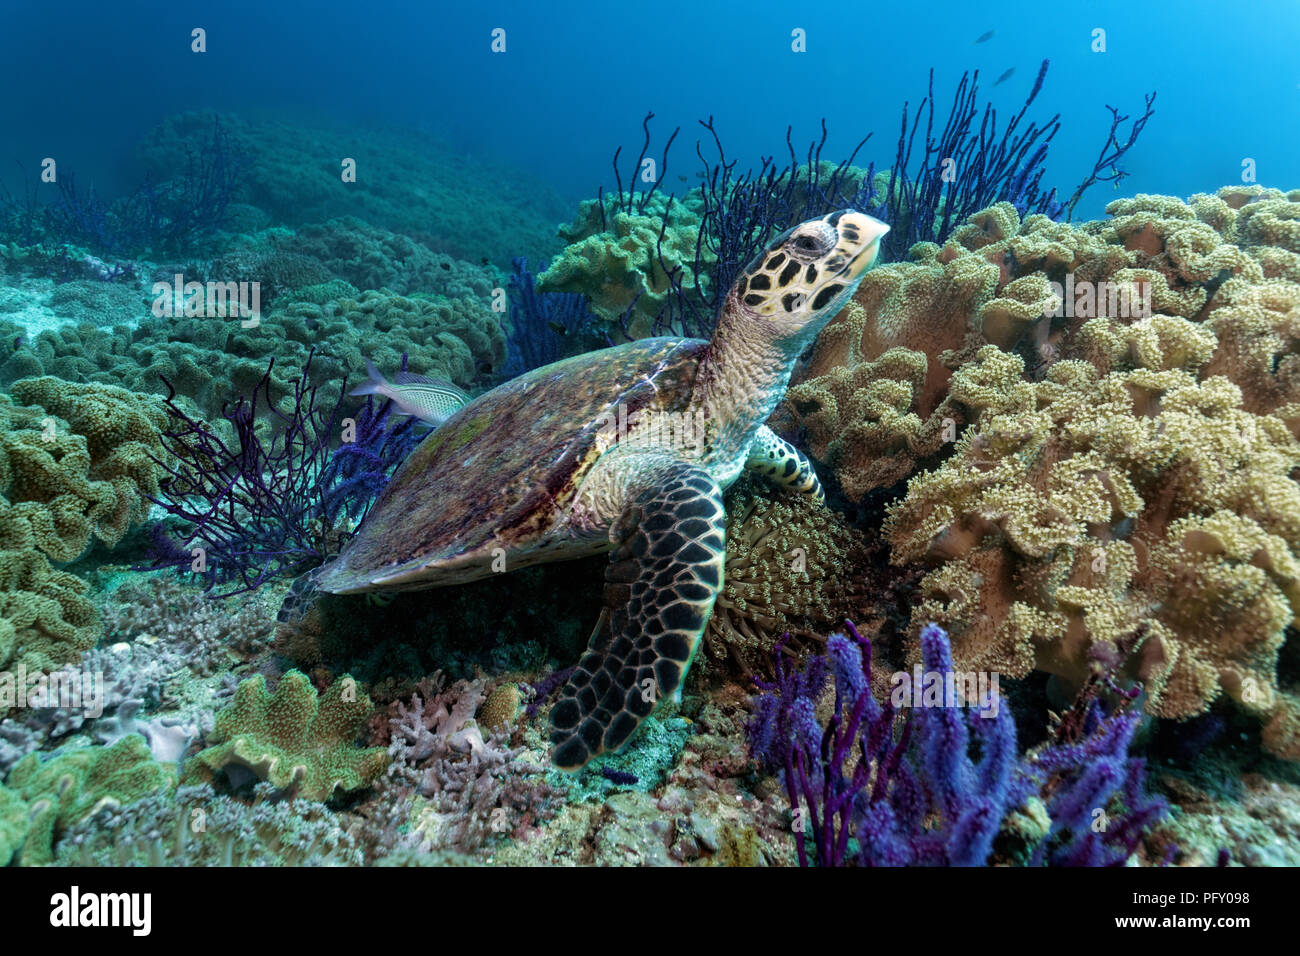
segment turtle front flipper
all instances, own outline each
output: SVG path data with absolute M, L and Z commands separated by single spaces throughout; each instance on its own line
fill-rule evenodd
M 609 532 L 615 545 L 606 573 L 605 602 L 608 627 L 598 628 L 551 714 L 554 764 L 563 769 L 576 770 L 601 753 L 622 747 L 665 695 L 679 697 L 683 678 L 694 656 L 722 583 L 725 553 L 725 515 L 720 488 L 710 475 L 692 463 L 649 454 L 629 489 L 628 502 Z
M 820 482 L 809 460 L 791 444 L 777 436 L 768 426 L 764 425 L 759 428 L 746 460 L 746 468 L 762 476 L 775 485 L 812 496 L 819 501 L 824 501 L 824 493 Z
M 281 624 L 292 624 L 300 620 L 319 597 L 321 593 L 316 585 L 321 568 L 315 568 L 301 575 L 292 582 L 289 589 L 277 614 L 277 622 Z

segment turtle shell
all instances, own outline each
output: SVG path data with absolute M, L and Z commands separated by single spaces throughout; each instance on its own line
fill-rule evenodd
M 402 463 L 338 558 L 321 569 L 315 583 L 322 590 L 335 593 L 413 590 L 472 580 L 490 575 L 497 547 L 507 552 L 507 570 L 609 549 L 608 539 L 548 534 L 564 523 L 582 479 L 602 453 L 596 438 L 626 407 L 628 416 L 639 410 L 680 411 L 689 403 L 698 361 L 708 343 L 693 339 L 656 337 L 574 357 L 530 371 L 474 399 L 427 437 Z

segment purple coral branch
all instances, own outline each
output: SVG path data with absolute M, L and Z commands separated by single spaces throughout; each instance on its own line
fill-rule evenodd
M 1121 865 L 1168 809 L 1162 800 L 1145 794 L 1144 762 L 1127 756 L 1138 715 L 1123 708 L 1107 716 L 1094 699 L 1080 724 L 1088 735 L 1077 743 L 1055 741 L 1027 758 L 1018 757 L 1014 720 L 1005 706 L 989 718 L 982 715 L 990 700 L 959 702 L 957 706 L 913 706 L 900 714 L 890 700 L 880 705 L 870 691 L 871 648 L 849 621 L 845 634 L 831 635 L 824 654 L 810 658 L 801 671 L 785 659 L 782 639 L 775 652 L 775 678 L 759 682 L 753 717 L 747 727 L 751 752 L 763 769 L 780 774 L 796 818 L 795 844 L 801 866 L 812 863 L 806 839 L 811 832 L 817 866 L 838 866 L 850 861 L 851 841 L 857 840 L 856 862 L 865 865 L 983 865 L 990 859 L 1003 819 L 1037 793 L 1052 819 L 1051 829 L 1027 857 L 1032 865 Z M 932 624 L 921 631 L 922 659 L 928 674 L 945 681 L 953 671 L 947 634 Z M 828 678 L 834 678 L 836 709 L 822 727 L 813 715 Z M 844 768 L 856 747 L 859 757 L 851 775 Z M 1100 813 L 1111 816 L 1104 827 L 1094 827 Z M 799 816 L 806 805 L 808 827 Z

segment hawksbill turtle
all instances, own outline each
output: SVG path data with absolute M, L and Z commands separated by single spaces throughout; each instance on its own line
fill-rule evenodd
M 743 270 L 726 296 L 711 340 L 665 337 L 645 339 L 566 359 L 528 372 L 470 401 L 420 444 L 399 467 L 339 557 L 296 582 L 280 618 L 293 619 L 314 589 L 337 594 L 415 590 L 463 583 L 540 563 L 609 552 L 603 610 L 583 656 L 551 711 L 553 764 L 571 770 L 625 744 L 660 700 L 679 694 L 723 582 L 725 549 L 724 492 L 747 468 L 784 487 L 821 497 L 823 491 L 808 459 L 763 423 L 782 398 L 798 356 L 856 289 L 889 226 L 851 209 L 801 223 L 778 237 Z

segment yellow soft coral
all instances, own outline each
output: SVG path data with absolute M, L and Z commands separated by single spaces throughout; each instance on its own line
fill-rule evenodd
M 85 596 L 87 585 L 74 575 L 53 569 L 36 545 L 37 537 L 27 519 L 0 497 L 0 670 L 12 670 L 21 663 L 30 671 L 51 671 L 77 660 L 81 653 L 94 645 L 96 617 L 93 606 Z
M 940 565 L 923 580 L 912 624 L 939 622 L 952 633 L 955 657 L 967 665 L 1022 676 L 1034 667 L 1079 682 L 1095 669 L 1121 667 L 1147 684 L 1151 712 L 1174 718 L 1199 713 L 1224 691 L 1267 720 L 1276 750 L 1289 752 L 1292 705 L 1276 684 L 1275 657 L 1300 609 L 1300 491 L 1289 474 L 1300 465 L 1300 444 L 1283 421 L 1243 410 L 1241 389 L 1220 375 L 1200 380 L 1183 368 L 1145 368 L 1102 374 L 1085 361 L 1059 361 L 1039 384 L 1021 380 L 1022 361 L 989 345 L 953 377 L 952 391 L 978 416 L 943 466 L 912 479 L 905 497 L 891 506 L 885 529 L 897 564 L 922 559 Z
M 808 449 L 834 472 L 842 491 L 854 501 L 939 459 L 984 401 L 953 374 L 989 343 L 1020 355 L 1029 381 L 1045 379 L 1049 369 L 1067 360 L 1084 360 L 1101 372 L 1182 370 L 1201 377 L 1225 374 L 1243 389 L 1246 410 L 1262 413 L 1300 407 L 1300 254 L 1288 248 L 1299 202 L 1278 190 L 1230 186 L 1213 195 L 1199 193 L 1188 202 L 1169 196 L 1141 195 L 1109 204 L 1109 220 L 1078 224 L 1058 223 L 1038 214 L 1021 219 L 1004 203 L 974 214 L 941 245 L 921 243 L 912 250 L 915 261 L 880 266 L 867 274 L 853 300 L 823 331 L 771 422 L 778 431 L 803 438 Z M 889 353 L 896 348 L 914 353 L 905 360 Z M 926 358 L 925 375 L 919 375 L 919 356 Z
M 141 521 L 147 509 L 146 495 L 157 495 L 159 468 L 154 458 L 162 459 L 161 430 L 167 426 L 168 416 L 159 399 L 113 386 L 71 383 L 51 376 L 16 381 L 9 390 L 16 400 L 29 408 L 18 410 L 9 404 L 0 409 L 0 417 L 8 424 L 0 432 L 0 491 L 29 522 L 40 547 L 53 561 L 72 561 L 86 548 L 92 535 L 111 547 L 119 543 L 131 524 Z

